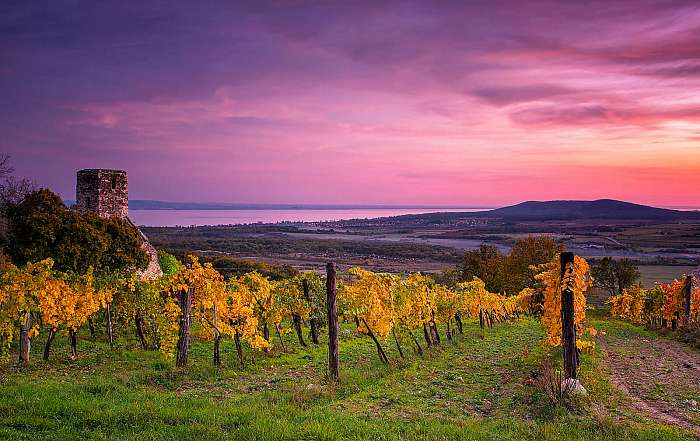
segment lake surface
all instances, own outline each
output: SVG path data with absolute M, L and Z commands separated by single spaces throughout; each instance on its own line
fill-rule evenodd
M 487 210 L 482 208 L 452 208 L 448 209 L 436 208 L 358 208 L 336 209 L 302 209 L 250 209 L 228 210 L 129 210 L 129 216 L 133 222 L 141 226 L 181 226 L 204 225 L 220 225 L 289 222 L 314 222 L 385 217 L 409 214 L 419 214 L 437 212 L 475 212 Z

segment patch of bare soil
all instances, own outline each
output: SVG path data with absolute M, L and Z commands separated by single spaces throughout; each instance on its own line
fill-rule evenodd
M 700 437 L 700 354 L 681 343 L 662 338 L 638 336 L 620 337 L 605 336 L 599 339 L 606 356 L 606 364 L 611 374 L 611 382 L 626 395 L 628 405 L 634 410 L 660 423 L 677 425 L 693 432 Z

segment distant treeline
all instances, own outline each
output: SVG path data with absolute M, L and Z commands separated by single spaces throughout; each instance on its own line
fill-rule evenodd
M 191 251 L 199 252 L 212 250 L 235 255 L 258 255 L 277 256 L 298 254 L 320 256 L 330 259 L 351 255 L 355 256 L 406 259 L 429 260 L 450 263 L 456 263 L 461 260 L 463 253 L 454 248 L 401 242 L 330 239 L 297 238 L 279 233 L 241 233 L 239 229 L 231 227 L 164 228 L 142 228 L 156 248 L 166 249 L 175 254 Z

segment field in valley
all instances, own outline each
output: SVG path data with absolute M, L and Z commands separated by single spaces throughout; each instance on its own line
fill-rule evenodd
M 426 220 L 401 217 L 317 223 L 262 224 L 229 226 L 173 227 L 143 228 L 155 246 L 181 254 L 193 250 L 214 256 L 223 255 L 289 265 L 304 270 L 315 270 L 331 259 L 344 268 L 359 266 L 376 271 L 400 272 L 405 271 L 424 271 L 433 272 L 452 267 L 460 262 L 464 251 L 475 249 L 484 244 L 495 246 L 505 254 L 515 241 L 529 235 L 549 235 L 562 241 L 570 251 L 592 260 L 607 256 L 632 259 L 641 264 L 644 284 L 649 285 L 656 281 L 666 281 L 670 275 L 679 275 L 700 263 L 700 223 L 662 223 L 646 221 L 611 220 L 531 221 L 507 221 L 494 219 Z

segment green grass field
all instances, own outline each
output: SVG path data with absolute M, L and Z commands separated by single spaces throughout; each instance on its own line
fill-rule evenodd
M 656 282 L 667 283 L 672 282 L 675 278 L 680 280 L 683 275 L 691 273 L 698 268 L 694 266 L 682 266 L 660 265 L 640 265 L 639 269 L 642 276 L 642 283 L 644 287 L 650 288 L 654 286 Z
M 648 289 L 654 287 L 656 283 L 667 283 L 671 282 L 675 279 L 681 280 L 683 275 L 691 273 L 698 268 L 694 266 L 668 265 L 641 265 L 638 267 L 641 274 L 641 285 Z M 611 294 L 606 290 L 593 287 L 585 294 L 589 303 L 599 307 L 604 307 Z
M 24 372 L 8 366 L 0 370 L 0 439 L 17 440 L 61 439 L 148 440 L 194 439 L 215 440 L 273 439 L 296 440 L 384 439 L 543 440 L 678 440 L 695 438 L 677 429 L 642 421 L 624 409 L 624 399 L 606 380 L 598 352 L 583 355 L 582 382 L 591 392 L 573 412 L 552 404 L 532 379 L 537 376 L 544 359 L 560 359 L 557 351 L 550 353 L 542 347 L 543 330 L 538 320 L 528 319 L 496 326 L 483 332 L 473 320 L 466 323 L 464 335 L 427 351 L 423 358 L 411 353 L 402 361 L 392 343 L 385 344 L 392 366 L 379 363 L 372 341 L 343 328 L 341 338 L 341 383 L 334 387 L 324 380 L 326 357 L 325 345 L 303 350 L 290 333 L 286 337 L 289 353 L 247 354 L 248 366 L 243 369 L 236 366 L 234 344 L 227 340 L 222 347 L 223 368 L 211 367 L 211 343 L 194 341 L 189 366 L 181 370 L 155 352 L 137 350 L 133 342 L 121 341 L 121 348 L 112 352 L 102 341 L 94 342 L 85 334 L 79 342 L 79 360 L 69 361 L 66 337 L 55 342 L 54 359 L 48 363 L 41 361 L 41 335 L 34 343 L 32 365 Z M 614 331 L 617 321 L 603 324 L 610 331 Z

